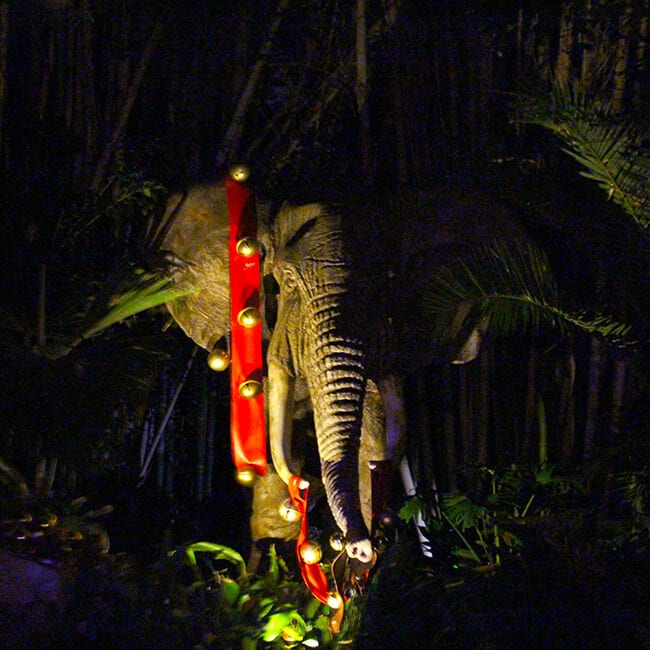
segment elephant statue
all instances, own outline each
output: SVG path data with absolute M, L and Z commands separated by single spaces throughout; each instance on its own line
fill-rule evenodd
M 369 533 L 367 460 L 382 460 L 398 454 L 404 426 L 399 379 L 400 373 L 450 358 L 432 338 L 430 325 L 421 315 L 422 294 L 434 271 L 443 264 L 496 240 L 525 239 L 524 229 L 506 208 L 482 193 L 464 189 L 441 188 L 427 191 L 410 190 L 384 197 L 358 195 L 348 199 L 283 203 L 279 209 L 258 205 L 258 236 L 263 246 L 262 275 L 274 278 L 278 296 L 264 295 L 267 304 L 276 299 L 277 318 L 269 337 L 267 354 L 269 438 L 273 464 L 284 482 L 297 470 L 291 455 L 291 429 L 296 381 L 305 382 L 311 399 L 323 484 L 333 517 L 345 536 L 347 556 L 366 562 L 373 556 Z M 230 325 L 228 244 L 229 226 L 226 192 L 222 183 L 197 185 L 169 199 L 163 249 L 174 257 L 173 278 L 180 288 L 193 287 L 197 290 L 167 306 L 186 334 L 209 352 L 228 331 Z M 455 355 L 465 361 L 477 353 L 460 342 Z M 473 349 L 478 335 L 469 336 Z

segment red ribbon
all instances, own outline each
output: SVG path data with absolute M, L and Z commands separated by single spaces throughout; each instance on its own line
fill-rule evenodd
M 310 591 L 321 603 L 328 604 L 329 588 L 327 577 L 319 564 L 308 564 L 304 562 L 300 553 L 300 547 L 306 541 L 308 532 L 307 514 L 308 492 L 308 487 L 304 491 L 304 496 L 301 495 L 300 486 L 302 479 L 296 475 L 292 475 L 288 486 L 289 492 L 292 502 L 302 517 L 301 529 L 297 539 L 297 557 L 303 580 Z
M 237 242 L 245 237 L 256 238 L 257 232 L 254 206 L 248 190 L 244 184 L 228 176 L 224 181 L 226 189 L 230 223 L 229 258 L 230 262 L 231 312 L 231 446 L 234 463 L 238 471 L 250 467 L 262 476 L 266 473 L 267 459 L 263 393 L 253 397 L 243 397 L 239 390 L 242 383 L 248 380 L 254 380 L 262 383 L 262 328 L 261 321 L 252 327 L 245 327 L 238 322 L 238 315 L 246 306 L 260 310 L 260 284 L 261 280 L 259 251 L 247 258 L 236 251 Z

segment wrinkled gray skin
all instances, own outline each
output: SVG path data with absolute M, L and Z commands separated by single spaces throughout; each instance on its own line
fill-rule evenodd
M 444 189 L 426 193 L 413 192 L 374 202 L 359 198 L 349 203 L 284 205 L 275 216 L 258 205 L 258 230 L 265 249 L 263 274 L 273 274 L 279 286 L 278 313 L 268 350 L 268 396 L 270 445 L 275 469 L 286 482 L 296 468 L 290 455 L 292 408 L 296 378 L 305 378 L 311 399 L 323 481 L 332 514 L 346 537 L 348 555 L 367 562 L 372 554 L 368 533 L 369 492 L 363 470 L 360 489 L 359 451 L 363 428 L 365 458 L 379 460 L 392 456 L 403 427 L 397 374 L 442 359 L 420 314 L 423 289 L 437 267 L 485 242 L 525 236 L 503 207 L 476 193 Z M 184 262 L 174 276 L 180 286 L 193 285 L 200 290 L 168 306 L 174 318 L 195 342 L 209 351 L 229 328 L 228 215 L 225 192 L 220 184 L 196 186 L 185 195 L 162 247 Z M 181 195 L 170 198 L 169 213 L 179 206 Z M 461 349 L 461 357 L 474 355 Z

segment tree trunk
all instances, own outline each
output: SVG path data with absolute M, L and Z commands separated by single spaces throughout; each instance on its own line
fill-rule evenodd
M 448 490 L 452 492 L 457 489 L 456 477 L 458 464 L 457 459 L 455 432 L 454 399 L 454 395 L 452 373 L 452 366 L 445 364 L 442 371 L 443 413 L 443 434 L 444 440 L 446 461 Z
M 565 370 L 562 374 L 561 399 L 559 417 L 559 424 L 558 428 L 562 434 L 562 459 L 566 464 L 570 464 L 573 459 L 575 442 L 575 408 L 574 397 L 575 375 L 575 359 L 572 348 L 567 353 L 564 359 Z
M 205 499 L 206 471 L 207 436 L 208 424 L 208 402 L 207 379 L 207 366 L 204 364 L 200 369 L 198 398 L 196 459 L 195 476 L 195 498 L 197 502 L 201 502 Z
M 416 392 L 416 407 L 417 413 L 416 434 L 415 439 L 417 442 L 417 484 L 420 486 L 430 486 L 434 475 L 434 463 L 432 443 L 432 431 L 430 414 L 429 409 L 430 398 L 429 383 L 427 378 L 421 371 L 415 380 Z
M 582 16 L 582 25 L 585 27 L 579 36 L 579 42 L 585 45 L 581 51 L 582 58 L 581 65 L 581 71 L 579 83 L 581 92 L 586 95 L 589 91 L 591 86 L 593 70 L 593 40 L 591 32 L 593 26 L 591 18 L 592 10 L 592 5 L 591 0 L 586 0 Z
M 280 0 L 277 7 L 275 17 L 269 28 L 266 39 L 261 48 L 259 56 L 252 69 L 234 112 L 232 119 L 224 137 L 222 145 L 217 156 L 216 165 L 219 170 L 232 160 L 229 160 L 239 147 L 244 127 L 244 120 L 265 66 L 276 34 L 282 21 L 290 0 Z
M 558 48 L 558 53 L 555 68 L 555 80 L 559 88 L 569 88 L 569 84 L 571 77 L 571 58 L 574 41 L 573 31 L 574 19 L 574 8 L 572 2 L 566 2 L 563 7 L 560 22 L 560 28 Z
M 310 116 L 302 122 L 300 130 L 290 140 L 285 150 L 273 163 L 273 169 L 268 172 L 272 175 L 277 174 L 283 170 L 291 160 L 293 155 L 302 143 L 303 134 L 312 129 L 320 120 L 325 110 L 334 100 L 340 96 L 343 80 L 350 80 L 354 73 L 355 55 L 344 58 L 323 85 L 323 92 L 321 97 L 313 103 Z M 393 2 L 389 7 L 384 17 L 373 24 L 367 33 L 367 41 L 371 42 L 393 24 L 397 16 L 397 7 L 399 3 Z
M 99 191 L 104 180 L 114 153 L 124 132 L 146 70 L 163 29 L 162 23 L 157 23 L 151 33 L 141 56 L 139 63 L 129 86 L 118 120 L 99 160 L 90 189 L 95 192 Z
M 545 467 L 548 462 L 548 439 L 547 424 L 544 401 L 542 396 L 538 396 L 536 412 L 539 439 L 538 450 L 538 461 L 540 467 Z
M 584 434 L 584 438 L 583 457 L 587 460 L 591 458 L 594 451 L 596 434 L 598 425 L 600 383 L 603 361 L 603 344 L 602 339 L 593 334 L 591 341 L 591 352 L 589 362 L 589 366 L 588 387 L 586 409 L 586 420 Z
M 619 440 L 621 428 L 621 423 L 625 389 L 625 383 L 628 359 L 624 353 L 618 352 L 614 354 L 612 386 L 612 398 L 610 426 L 610 431 L 612 435 L 612 441 L 615 445 Z
M 399 47 L 399 42 L 395 35 L 391 35 L 391 42 L 392 55 L 391 60 L 391 76 L 392 98 L 393 103 L 392 120 L 395 142 L 395 159 L 398 180 L 400 184 L 406 183 L 409 177 L 409 168 L 407 150 L 405 103 L 403 95 L 404 89 L 402 58 Z
M 619 20 L 619 36 L 616 48 L 614 71 L 614 84 L 611 107 L 613 112 L 619 113 L 625 109 L 625 99 L 627 83 L 627 68 L 630 38 L 634 9 L 630 0 L 627 0 L 625 9 Z
M 471 392 L 469 370 L 466 364 L 458 366 L 459 390 L 459 428 L 461 445 L 462 463 L 468 463 L 473 462 L 473 436 L 471 410 Z
M 476 449 L 476 460 L 479 465 L 487 466 L 489 461 L 490 398 L 490 349 L 487 345 L 480 355 L 478 360 L 479 366 L 479 392 L 478 409 L 479 415 L 477 424 L 478 434 Z
M 650 0 L 644 0 L 640 11 L 641 15 L 638 33 L 638 38 L 636 52 L 636 64 L 633 102 L 635 109 L 639 110 L 642 106 L 644 102 L 643 94 L 646 84 L 645 80 L 646 70 L 646 61 L 647 41 L 649 34 L 649 22 L 650 4 Z
M 521 458 L 524 462 L 531 461 L 533 457 L 538 389 L 537 388 L 536 372 L 538 360 L 537 350 L 535 344 L 531 343 L 528 357 L 527 372 L 526 391 L 523 440 L 521 444 L 520 452 Z
M 206 464 L 205 487 L 206 498 L 210 500 L 213 496 L 214 469 L 215 459 L 215 440 L 217 417 L 217 396 L 216 391 L 210 390 L 208 396 L 207 430 L 206 449 Z
M 372 185 L 370 126 L 368 106 L 369 82 L 367 52 L 366 5 L 366 0 L 357 0 L 355 16 L 356 32 L 356 78 L 355 91 L 360 131 L 360 146 L 361 168 L 367 186 Z
M 4 117 L 6 101 L 7 77 L 7 54 L 9 25 L 8 4 L 8 0 L 0 0 L 0 170 L 4 170 L 9 162 L 5 157 L 4 134 Z

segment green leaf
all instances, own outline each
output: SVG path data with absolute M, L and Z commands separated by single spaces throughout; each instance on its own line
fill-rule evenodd
M 589 319 L 581 312 L 568 311 L 562 307 L 558 290 L 547 258 L 543 251 L 531 243 L 513 246 L 502 242 L 494 242 L 477 249 L 466 258 L 454 260 L 434 274 L 423 295 L 423 310 L 426 318 L 432 325 L 432 336 L 439 340 L 453 340 L 477 327 L 490 330 L 501 336 L 509 336 L 527 329 L 538 330 L 543 322 L 558 328 L 563 335 L 569 326 L 616 339 L 623 339 L 629 331 L 629 327 L 601 314 Z
M 306 630 L 306 626 L 304 621 L 295 608 L 288 611 L 276 612 L 269 617 L 264 629 L 264 632 L 262 637 L 264 641 L 273 641 L 287 628 L 292 640 L 300 640 L 304 635 Z
M 167 278 L 160 278 L 151 274 L 144 274 L 132 288 L 112 299 L 111 305 L 104 314 L 86 327 L 80 336 L 81 339 L 89 338 L 115 324 L 142 312 L 178 299 L 193 292 L 192 288 L 180 289 L 172 285 L 172 281 Z

